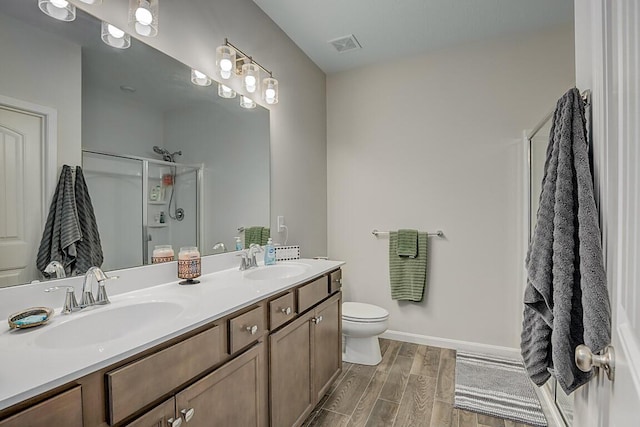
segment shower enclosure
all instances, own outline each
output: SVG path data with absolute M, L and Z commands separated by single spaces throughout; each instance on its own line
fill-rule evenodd
M 201 246 L 201 223 L 202 165 L 189 165 L 160 160 L 88 150 L 82 150 L 83 169 L 94 207 L 104 254 L 103 269 L 112 270 L 150 264 L 154 245 L 171 245 L 176 253 L 183 246 Z

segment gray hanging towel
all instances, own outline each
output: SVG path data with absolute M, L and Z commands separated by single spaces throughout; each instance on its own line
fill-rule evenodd
M 75 186 L 75 199 L 78 215 L 78 219 L 82 236 L 81 240 L 76 244 L 77 248 L 77 254 L 74 274 L 84 274 L 90 267 L 94 266 L 101 267 L 103 262 L 103 253 L 97 224 L 91 200 L 81 167 L 77 165 L 76 169 Z
M 552 374 L 568 395 L 592 378 L 593 372 L 584 373 L 577 368 L 574 361 L 574 351 L 578 344 L 585 344 L 597 353 L 611 342 L 611 317 L 601 245 L 598 212 L 595 204 L 586 137 L 584 105 L 578 89 L 568 91 L 557 103 L 550 135 L 536 225 L 526 259 L 527 275 L 523 328 L 521 339 L 521 351 L 528 374 L 537 385 L 542 386 Z
M 82 236 L 76 208 L 75 194 L 71 166 L 63 165 L 56 190 L 52 199 L 50 209 L 44 229 L 36 261 L 37 269 L 43 273 L 47 265 L 52 261 L 58 261 L 63 265 L 67 276 L 71 275 L 77 255 L 77 244 Z

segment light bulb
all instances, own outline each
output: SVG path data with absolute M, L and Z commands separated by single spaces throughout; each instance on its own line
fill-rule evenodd
M 124 31 L 110 24 L 108 24 L 107 29 L 110 35 L 115 38 L 119 39 L 124 37 L 125 34 Z
M 234 90 L 227 86 L 222 84 L 218 84 L 218 95 L 223 98 L 235 98 L 237 94 Z
M 225 71 L 227 72 L 231 71 L 232 67 L 232 63 L 230 59 L 226 58 L 224 58 L 220 60 L 220 67 L 221 71 Z
M 153 16 L 150 10 L 144 7 L 138 7 L 135 12 L 135 17 L 137 22 L 145 26 L 149 26 L 152 22 L 153 20 Z
M 255 86 L 256 80 L 257 79 L 253 76 L 250 75 L 245 77 L 245 84 L 248 86 Z
M 212 81 L 207 75 L 197 70 L 193 69 L 192 68 L 191 75 L 191 80 L 193 84 L 201 86 L 207 86 L 211 85 Z
M 275 90 L 271 88 L 269 88 L 265 90 L 265 96 L 267 99 L 267 100 L 271 98 L 272 99 L 276 98 L 275 97 Z
M 68 1 L 64 0 L 52 0 L 50 1 L 52 5 L 58 8 L 65 8 L 69 5 Z

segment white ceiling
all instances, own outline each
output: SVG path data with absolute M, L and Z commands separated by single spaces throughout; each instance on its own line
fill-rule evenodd
M 325 72 L 330 73 L 388 60 L 431 51 L 462 43 L 519 32 L 540 30 L 547 27 L 573 22 L 573 0 L 253 0 L 257 5 Z M 327 42 L 331 40 L 354 33 L 363 49 L 339 53 Z

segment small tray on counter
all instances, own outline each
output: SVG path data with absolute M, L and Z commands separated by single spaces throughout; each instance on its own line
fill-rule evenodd
M 54 313 L 53 309 L 46 307 L 31 307 L 11 315 L 8 319 L 10 329 L 22 329 L 40 326 L 48 322 Z

